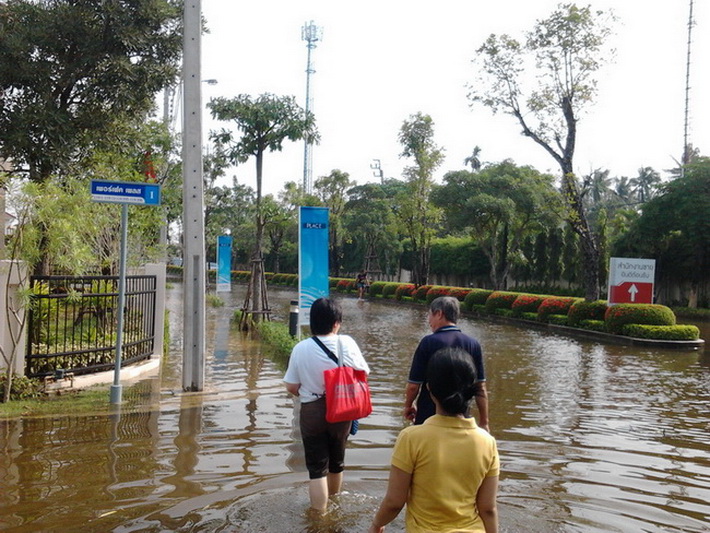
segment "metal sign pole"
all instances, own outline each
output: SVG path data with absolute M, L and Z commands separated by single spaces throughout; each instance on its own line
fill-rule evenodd
M 121 234 L 119 276 L 118 304 L 117 319 L 117 326 L 115 360 L 114 381 L 111 387 L 110 396 L 110 403 L 115 404 L 120 404 L 122 397 L 122 386 L 120 382 L 121 359 L 122 353 L 123 331 L 123 323 L 125 302 L 126 280 L 127 244 L 128 204 L 122 204 L 121 221 Z

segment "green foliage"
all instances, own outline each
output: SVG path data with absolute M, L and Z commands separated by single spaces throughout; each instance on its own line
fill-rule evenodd
M 605 316 L 605 320 L 607 331 L 614 334 L 621 334 L 624 325 L 629 324 L 664 325 L 675 325 L 676 318 L 671 309 L 665 306 L 654 304 L 620 304 L 608 307 Z
M 433 121 L 429 115 L 417 113 L 404 122 L 400 130 L 398 139 L 403 148 L 401 156 L 413 159 L 413 165 L 406 167 L 403 172 L 406 179 L 405 191 L 397 197 L 398 210 L 396 214 L 406 235 L 410 239 L 414 260 L 412 272 L 412 279 L 415 284 L 425 284 L 428 280 L 431 243 L 441 218 L 441 210 L 429 201 L 434 183 L 432 175 L 444 160 L 443 150 L 434 143 Z
M 518 297 L 519 293 L 503 291 L 493 291 L 487 299 L 485 303 L 486 311 L 491 314 L 497 314 L 495 310 L 502 309 L 510 310 L 510 315 L 512 315 L 512 307 L 513 303 Z
M 510 159 L 500 163 L 488 165 L 479 172 L 459 171 L 447 173 L 444 178 L 445 184 L 434 191 L 432 198 L 446 212 L 446 220 L 449 227 L 467 231 L 488 258 L 490 280 L 494 287 L 499 287 L 509 272 L 511 266 L 506 257 L 517 255 L 523 240 L 530 231 L 538 231 L 546 224 L 559 222 L 560 200 L 551 175 L 542 175 L 531 167 L 517 167 Z
M 677 318 L 699 319 L 702 320 L 710 320 L 710 309 L 704 308 L 673 307 L 672 308 Z
M 494 291 L 485 289 L 476 289 L 471 290 L 464 299 L 463 305 L 464 309 L 469 310 L 473 310 L 473 306 L 476 305 L 485 306 L 486 301 L 488 298 Z
M 122 121 L 145 118 L 154 104 L 154 95 L 162 88 L 174 82 L 182 49 L 181 21 L 182 10 L 178 3 L 166 0 L 136 0 L 132 2 L 45 2 L 23 1 L 3 2 L 0 6 L 0 85 L 3 89 L 2 112 L 0 116 L 0 159 L 12 160 L 16 168 L 24 168 L 32 181 L 39 183 L 83 154 L 85 148 L 101 146 L 114 141 Z
M 537 313 L 533 312 L 521 312 L 518 314 L 514 315 L 524 320 L 535 321 L 537 320 Z
M 613 256 L 624 257 L 655 258 L 663 267 L 659 272 L 661 283 L 679 283 L 688 281 L 697 288 L 710 277 L 710 158 L 702 157 L 685 169 L 685 176 L 671 181 L 660 188 L 659 195 L 644 204 L 641 216 L 631 223 L 629 230 L 613 244 Z
M 584 329 L 600 332 L 606 332 L 606 326 L 604 320 L 588 319 L 584 319 L 579 321 L 579 323 L 574 327 L 578 327 Z
M 573 303 L 570 308 L 568 314 L 568 322 L 571 327 L 581 327 L 581 322 L 584 320 L 588 320 L 603 321 L 607 310 L 607 301 L 601 300 L 590 302 L 583 300 L 578 300 Z
M 42 394 L 43 389 L 42 384 L 39 380 L 17 375 L 12 378 L 10 394 L 10 401 L 25 400 L 35 398 L 39 398 Z M 5 397 L 5 391 L 7 380 L 7 376 L 3 373 L 0 377 L 0 400 Z
M 578 301 L 582 301 L 578 298 L 560 297 L 549 297 L 544 299 L 538 308 L 537 311 L 538 320 L 542 322 L 549 322 L 552 315 L 561 315 L 565 317 L 565 324 L 567 321 L 567 315 L 571 306 Z
M 382 290 L 382 296 L 385 298 L 394 298 L 396 291 L 401 284 L 398 282 L 386 282 Z
M 287 365 L 288 357 L 298 341 L 289 334 L 289 330 L 287 325 L 279 322 L 269 321 L 261 321 L 255 324 L 256 330 L 259 336 L 267 348 L 267 353 L 271 356 L 285 368 Z
M 371 283 L 369 289 L 369 294 L 374 297 L 382 295 L 384 289 L 388 282 L 380 281 L 376 281 Z
M 625 324 L 622 328 L 622 334 L 628 336 L 637 338 L 663 340 L 685 341 L 698 340 L 700 332 L 697 326 L 691 325 L 667 325 L 663 326 L 657 325 L 631 324 Z
M 355 279 L 340 279 L 337 283 L 336 287 L 336 291 L 346 293 L 353 292 L 355 289 Z M 370 287 L 370 291 L 373 289 Z
M 560 314 L 550 314 L 546 316 L 546 321 L 550 324 L 564 326 L 568 325 L 568 316 Z M 539 313 L 538 315 L 538 321 L 539 319 Z
M 434 238 L 431 243 L 430 264 L 430 273 L 435 274 L 451 274 L 466 278 L 486 278 L 489 273 L 490 264 L 488 259 L 483 251 L 473 238 L 448 236 L 443 238 Z
M 208 293 L 206 296 L 206 303 L 211 307 L 215 308 L 224 306 L 225 304 L 224 300 L 218 295 L 213 293 Z

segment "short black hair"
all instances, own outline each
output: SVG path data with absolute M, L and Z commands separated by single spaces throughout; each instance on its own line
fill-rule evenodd
M 319 298 L 313 302 L 310 311 L 310 327 L 312 335 L 326 335 L 332 332 L 337 322 L 342 322 L 342 310 L 340 305 L 337 301 L 327 298 Z
M 462 414 L 467 415 L 472 400 L 479 390 L 479 386 L 476 382 L 476 372 L 472 356 L 462 348 L 456 347 L 447 347 L 437 350 L 431 357 L 427 367 L 427 382 L 430 394 L 438 400 L 442 407 L 448 414 L 455 415 Z

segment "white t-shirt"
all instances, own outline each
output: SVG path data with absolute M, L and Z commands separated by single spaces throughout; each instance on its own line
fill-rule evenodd
M 294 347 L 290 356 L 288 367 L 283 381 L 292 384 L 300 384 L 299 397 L 302 403 L 307 403 L 316 400 L 324 395 L 325 391 L 323 372 L 338 365 L 320 348 L 312 338 L 308 338 L 301 341 Z M 348 335 L 332 335 L 322 336 L 318 335 L 319 340 L 338 357 L 337 343 L 340 339 L 340 356 L 343 361 L 343 366 L 347 366 L 370 373 L 370 369 L 355 341 Z

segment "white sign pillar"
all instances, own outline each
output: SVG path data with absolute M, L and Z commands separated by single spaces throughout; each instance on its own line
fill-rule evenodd
M 204 225 L 204 202 L 202 164 L 201 41 L 201 0 L 186 0 L 184 6 L 183 93 L 183 211 L 183 267 L 184 299 L 183 374 L 182 385 L 184 391 L 201 391 L 204 386 L 205 344 L 205 248 Z

